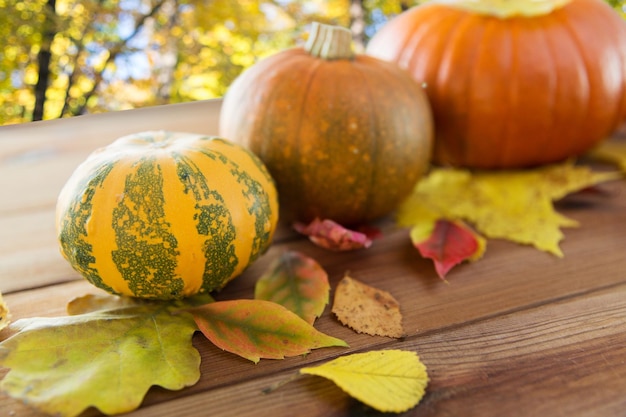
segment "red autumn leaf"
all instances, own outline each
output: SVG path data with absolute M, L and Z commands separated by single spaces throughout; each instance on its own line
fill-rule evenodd
M 601 184 L 597 184 L 587 187 L 583 188 L 576 192 L 572 193 L 572 195 L 587 195 L 603 197 L 610 197 L 612 194 L 612 192 Z
M 364 225 L 359 226 L 357 230 L 356 231 L 363 234 L 372 241 L 376 239 L 382 238 L 383 234 L 380 228 L 368 224 L 364 224 Z
M 372 241 L 368 234 L 353 230 L 348 229 L 337 223 L 329 219 L 321 220 L 316 218 L 309 225 L 298 222 L 294 224 L 294 229 L 301 234 L 307 235 L 312 242 L 318 246 L 335 251 L 345 251 L 371 247 Z
M 285 307 L 296 314 L 310 324 L 314 323 L 315 319 L 321 315 L 329 300 L 330 287 L 326 271 L 313 259 L 295 251 L 286 251 L 270 265 L 268 269 L 258 280 L 255 287 L 255 299 L 272 301 Z
M 199 329 L 210 341 L 220 348 L 243 357 L 257 363 L 261 358 L 278 359 L 308 353 L 311 349 L 334 346 L 348 346 L 344 341 L 325 334 L 317 330 L 311 325 L 284 307 L 273 302 L 262 300 L 241 300 L 220 301 L 187 310 L 192 314 Z
M 452 267 L 466 260 L 472 260 L 480 256 L 484 250 L 484 245 L 481 241 L 481 237 L 462 223 L 457 221 L 437 220 L 429 237 L 425 240 L 417 241 L 414 235 L 412 235 L 413 243 L 423 257 L 429 258 L 434 261 L 435 268 L 440 278 L 445 279 L 445 277 Z

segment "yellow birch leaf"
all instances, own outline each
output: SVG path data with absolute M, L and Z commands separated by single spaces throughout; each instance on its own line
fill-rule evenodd
M 415 352 L 399 350 L 380 350 L 343 356 L 318 366 L 302 368 L 299 373 L 320 376 L 331 380 L 352 397 L 379 411 L 401 413 L 415 407 L 423 397 L 428 383 L 428 377 L 426 368 Z
M 460 169 L 437 168 L 418 183 L 413 193 L 398 210 L 397 221 L 400 226 L 413 227 L 417 225 L 427 231 L 434 219 L 463 220 L 472 224 L 478 232 L 489 238 L 500 238 L 523 244 L 532 245 L 538 249 L 562 257 L 559 243 L 564 236 L 560 228 L 578 226 L 577 222 L 562 215 L 555 211 L 553 202 L 571 193 L 599 183 L 619 178 L 620 174 L 613 172 L 594 172 L 588 167 L 575 165 L 570 162 L 527 170 L 493 171 L 472 171 Z

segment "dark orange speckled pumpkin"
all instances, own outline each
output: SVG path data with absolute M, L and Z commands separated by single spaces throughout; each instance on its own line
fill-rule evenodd
M 427 168 L 431 154 L 433 129 L 430 106 L 420 85 L 394 64 L 365 55 L 354 54 L 351 49 L 351 34 L 346 29 L 315 24 L 306 46 L 286 50 L 260 61 L 242 74 L 232 85 L 225 96 L 221 112 L 220 135 L 249 147 L 264 162 L 277 184 L 281 205 L 281 219 L 309 221 L 317 217 L 331 219 L 344 225 L 363 223 L 388 214 L 410 193 L 414 185 Z

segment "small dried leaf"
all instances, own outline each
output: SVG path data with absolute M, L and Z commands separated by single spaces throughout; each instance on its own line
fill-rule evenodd
M 331 380 L 351 396 L 379 411 L 401 413 L 415 407 L 423 398 L 428 382 L 428 376 L 426 368 L 416 353 L 408 351 L 396 350 L 381 350 L 343 356 L 319 366 L 302 368 L 299 373 L 320 376 Z
M 433 260 L 437 272 L 440 278 L 444 279 L 448 272 L 456 265 L 464 261 L 471 261 L 479 259 L 484 253 L 487 241 L 461 222 L 456 221 L 439 220 L 435 222 L 434 228 L 426 227 L 422 224 L 413 227 L 411 231 L 411 238 L 414 245 L 418 250 L 422 256 Z M 425 234 L 426 229 L 429 234 Z
M 308 353 L 312 349 L 334 346 L 348 347 L 346 342 L 320 332 L 298 316 L 284 307 L 273 302 L 262 300 L 242 300 L 221 301 L 188 310 L 194 317 L 199 329 L 210 341 L 220 348 L 243 357 L 256 363 L 262 358 L 277 359 Z
M 314 323 L 315 319 L 321 315 L 329 300 L 330 287 L 326 271 L 313 259 L 295 251 L 286 251 L 270 265 L 268 270 L 257 282 L 255 288 L 255 299 L 272 301 L 285 307 L 293 312 L 310 324 Z
M 331 220 L 325 220 L 315 219 L 308 225 L 301 223 L 294 223 L 294 229 L 298 232 L 308 236 L 311 241 L 318 246 L 335 251 L 346 251 L 371 247 L 372 241 L 368 234 L 357 231 L 350 230 Z
M 346 275 L 337 285 L 332 310 L 340 322 L 359 333 L 398 338 L 403 336 L 402 317 L 398 303 L 390 293 L 375 288 L 362 283 Z

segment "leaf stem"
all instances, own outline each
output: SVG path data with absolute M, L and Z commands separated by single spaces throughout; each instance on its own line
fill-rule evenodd
M 299 371 L 293 373 L 287 378 L 280 380 L 273 384 L 268 387 L 264 388 L 262 391 L 263 394 L 269 394 L 278 389 L 284 385 L 293 381 L 303 375 L 299 372 Z

